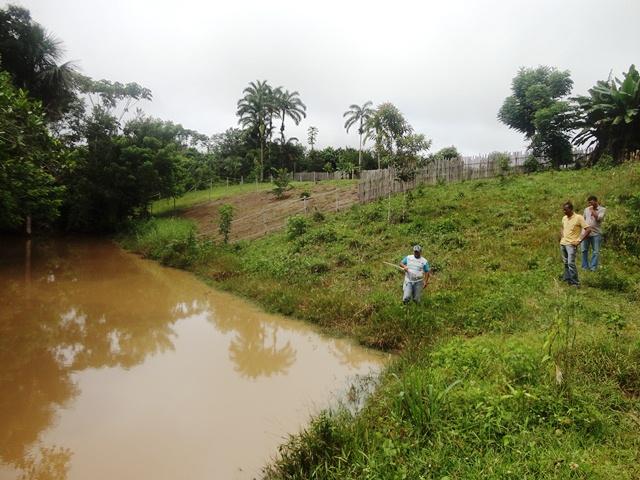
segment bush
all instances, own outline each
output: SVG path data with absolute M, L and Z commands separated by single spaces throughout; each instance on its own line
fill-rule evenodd
M 509 154 L 504 152 L 493 152 L 488 155 L 488 159 L 489 163 L 493 165 L 497 172 L 500 179 L 504 179 L 508 175 L 511 173 L 511 158 Z
M 324 221 L 325 220 L 325 216 L 323 213 L 316 209 L 313 214 L 312 217 L 313 221 L 317 223 L 320 223 Z
M 525 161 L 523 165 L 524 172 L 527 173 L 533 173 L 537 172 L 541 170 L 541 166 L 537 158 L 533 155 L 529 155 Z
M 613 168 L 616 164 L 616 162 L 610 154 L 606 153 L 602 155 L 596 160 L 596 164 L 595 166 L 599 169 L 605 170 Z
M 223 204 L 219 209 L 219 233 L 223 235 L 223 240 L 225 244 L 228 243 L 229 236 L 233 217 L 233 206 L 228 204 Z
M 153 219 L 135 226 L 134 235 L 124 242 L 125 246 L 145 256 L 159 261 L 163 264 L 174 267 L 183 268 L 193 264 L 199 257 L 201 253 L 201 245 L 197 242 L 195 224 L 189 220 L 172 218 L 168 219 Z
M 309 226 L 308 218 L 300 215 L 296 215 L 288 218 L 286 230 L 288 239 L 292 240 L 304 234 L 307 230 Z
M 291 180 L 289 172 L 284 168 L 280 169 L 275 170 L 276 176 L 275 174 L 274 181 L 275 186 L 272 191 L 278 200 L 284 197 L 284 193 L 292 188 L 290 184 L 290 180 Z
M 317 244 L 329 243 L 333 242 L 337 240 L 337 235 L 335 231 L 331 228 L 324 227 L 308 234 L 306 239 L 306 243 Z

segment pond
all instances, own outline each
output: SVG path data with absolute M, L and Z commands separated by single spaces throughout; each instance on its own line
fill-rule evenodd
M 110 241 L 91 239 L 29 240 L 0 237 L 0 480 L 29 479 L 241 479 L 259 477 L 261 467 L 276 455 L 277 447 L 306 425 L 311 415 L 341 399 L 346 402 L 355 388 L 381 369 L 387 357 L 344 340 L 325 337 L 305 323 L 266 313 L 243 299 L 210 288 L 189 273 L 163 267 L 124 251 Z

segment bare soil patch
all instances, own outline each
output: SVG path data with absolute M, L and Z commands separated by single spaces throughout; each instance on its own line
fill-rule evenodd
M 349 207 L 358 201 L 356 184 L 325 184 L 319 183 L 305 188 L 297 187 L 287 192 L 285 198 L 278 199 L 269 191 L 252 192 L 218 199 L 189 207 L 181 212 L 181 216 L 194 220 L 197 224 L 199 233 L 208 236 L 218 239 L 219 209 L 223 204 L 233 205 L 234 211 L 230 237 L 231 241 L 254 238 L 283 228 L 288 217 L 298 214 L 305 214 L 310 215 L 317 211 L 322 213 L 341 210 Z M 305 202 L 300 196 L 302 192 L 308 192 L 310 196 Z

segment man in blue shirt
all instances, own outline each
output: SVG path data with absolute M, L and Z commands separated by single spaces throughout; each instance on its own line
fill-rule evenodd
M 428 284 L 430 276 L 430 267 L 428 262 L 425 258 L 421 256 L 422 247 L 416 244 L 413 248 L 414 254 L 408 256 L 403 259 L 400 265 L 405 272 L 405 277 L 403 287 L 403 303 L 406 304 L 412 300 L 419 304 L 422 291 Z

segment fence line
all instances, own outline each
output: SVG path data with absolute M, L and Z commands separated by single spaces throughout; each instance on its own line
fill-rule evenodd
M 396 171 L 392 168 L 377 170 L 366 170 L 361 172 L 358 187 L 358 198 L 360 203 L 367 203 L 394 193 L 400 193 L 412 189 L 421 184 L 427 184 L 448 183 L 458 181 L 492 178 L 507 173 L 524 173 L 524 163 L 529 158 L 528 154 L 521 152 L 509 153 L 509 163 L 503 166 L 488 155 L 436 160 L 419 169 L 412 180 L 404 182 L 397 180 Z M 573 162 L 585 156 L 587 152 L 577 151 L 573 153 Z M 538 162 L 546 163 L 547 158 L 539 158 Z
M 326 180 L 337 180 L 341 179 L 348 178 L 348 174 L 341 172 L 337 171 L 335 172 L 297 172 L 292 175 L 293 181 L 306 182 L 311 181 L 316 182 Z

